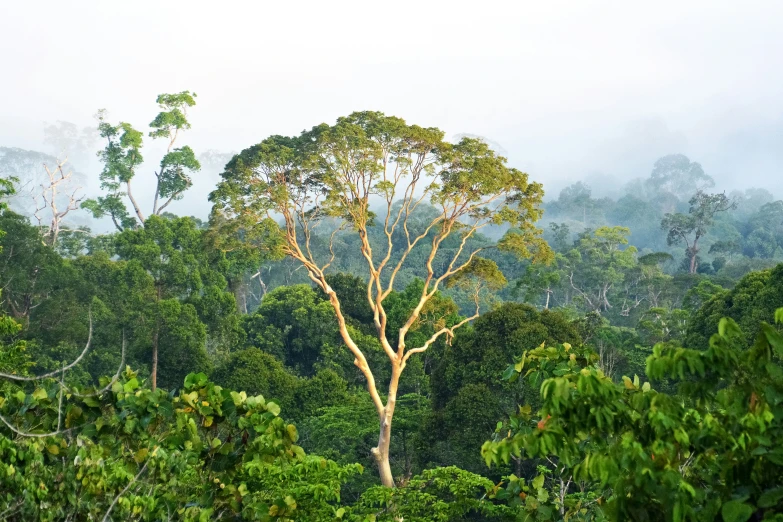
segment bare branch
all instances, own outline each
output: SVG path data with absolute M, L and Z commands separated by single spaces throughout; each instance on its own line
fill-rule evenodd
M 11 422 L 7 420 L 4 416 L 0 415 L 0 419 L 10 430 L 19 435 L 25 437 L 40 438 L 44 438 L 62 435 L 69 432 L 75 430 L 75 426 L 64 430 L 58 430 L 53 432 L 45 433 L 35 433 L 25 432 L 15 427 Z
M 425 351 L 440 337 L 445 334 L 450 339 L 454 337 L 454 331 L 471 321 L 479 317 L 478 308 L 474 315 L 464 319 L 458 323 L 449 328 L 445 327 L 436 332 L 420 347 L 408 350 L 403 357 L 403 364 L 415 353 L 421 353 Z

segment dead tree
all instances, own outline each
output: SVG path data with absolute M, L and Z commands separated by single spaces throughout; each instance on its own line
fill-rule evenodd
M 84 196 L 77 197 L 77 193 L 81 190 L 80 186 L 75 187 L 72 191 L 62 192 L 63 186 L 71 183 L 73 171 L 66 172 L 63 168 L 68 158 L 57 163 L 56 168 L 51 169 L 45 164 L 43 165 L 48 177 L 48 182 L 42 183 L 40 192 L 32 196 L 36 206 L 34 214 L 40 229 L 45 232 L 45 241 L 50 247 L 55 245 L 64 219 L 72 210 L 77 210 Z M 50 215 L 48 229 L 43 224 L 45 218 L 40 214 L 48 209 Z M 58 201 L 58 196 L 67 196 L 67 201 L 63 206 Z

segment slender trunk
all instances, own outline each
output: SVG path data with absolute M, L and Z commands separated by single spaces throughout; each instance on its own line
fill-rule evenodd
M 354 363 L 360 370 L 367 380 L 367 387 L 379 417 L 379 438 L 377 446 L 370 451 L 377 463 L 382 484 L 387 487 L 394 487 L 394 482 L 389 460 L 389 454 L 392 420 L 396 403 L 396 398 L 399 379 L 404 365 L 401 357 L 391 361 L 392 369 L 387 401 L 384 405 L 377 388 L 375 379 L 364 355 L 351 337 L 344 317 L 341 311 L 340 303 L 335 292 L 322 278 L 319 282 L 322 288 L 328 296 L 334 309 L 338 324 L 338 329 L 344 342 L 355 357 Z
M 127 195 L 131 202 L 135 212 L 140 221 L 140 226 L 144 226 L 145 219 L 143 214 L 139 206 L 136 201 L 131 192 L 131 188 L 130 181 L 126 181 L 126 189 Z
M 50 227 L 48 242 L 49 246 L 54 247 L 56 243 L 59 231 L 59 221 L 57 218 L 53 218 Z
M 383 486 L 388 487 L 394 487 L 395 485 L 390 465 L 389 455 L 391 435 L 392 416 L 385 411 L 380 417 L 380 433 L 377 447 L 373 448 L 371 451 L 378 467 L 380 479 Z
M 689 253 L 690 255 L 690 267 L 689 274 L 696 274 L 698 266 L 697 259 L 697 255 L 699 250 L 697 246 L 700 237 L 698 234 L 694 239 L 694 241 Z
M 153 337 L 152 365 L 151 378 L 151 385 L 152 391 L 156 391 L 157 377 L 158 355 L 158 330 L 157 327 Z
M 561 476 L 560 480 L 560 496 L 559 494 L 560 506 L 559 511 L 561 516 L 565 516 L 565 499 L 567 491 L 567 487 Z
M 160 313 L 159 304 L 161 297 L 161 289 L 159 285 L 156 294 L 156 319 L 156 323 L 153 335 L 152 360 L 151 383 L 151 387 L 153 391 L 156 389 L 157 383 L 158 355 L 160 326 Z
M 548 309 L 549 307 L 550 298 L 551 294 L 551 291 L 548 287 L 546 293 L 546 300 L 545 307 L 543 308 Z
M 391 431 L 393 416 L 396 404 L 396 398 L 399 379 L 402 369 L 401 364 L 394 364 L 392 368 L 392 374 L 390 382 L 389 392 L 386 404 L 379 416 L 380 426 L 378 444 L 371 451 L 378 467 L 381 483 L 386 487 L 394 487 L 395 485 L 390 465 L 390 453 Z
M 156 186 L 154 199 L 153 206 L 153 210 L 152 214 L 154 215 L 158 215 L 158 205 L 160 186 L 160 179 L 158 176 L 158 181 Z

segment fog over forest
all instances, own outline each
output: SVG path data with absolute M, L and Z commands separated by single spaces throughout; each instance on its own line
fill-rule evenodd
M 3 44 L 6 77 L 0 88 L 4 104 L 0 125 L 0 146 L 58 152 L 42 142 L 45 123 L 72 122 L 81 127 L 94 125 L 93 113 L 104 107 L 112 119 L 143 125 L 155 115 L 150 101 L 163 89 L 170 93 L 189 88 L 200 96 L 186 141 L 196 150 L 238 151 L 271 134 L 289 135 L 356 110 L 379 110 L 416 124 L 443 128 L 449 136 L 465 133 L 484 137 L 501 145 L 511 163 L 544 184 L 549 200 L 570 182 L 586 179 L 596 195 L 611 194 L 632 178 L 648 176 L 657 157 L 679 152 L 700 163 L 721 189 L 764 187 L 781 197 L 776 179 L 783 169 L 783 103 L 778 90 L 783 81 L 783 41 L 777 21 L 783 14 L 781 3 L 667 2 L 645 5 L 610 2 L 570 3 L 488 2 L 479 9 L 471 3 L 403 2 L 388 10 L 358 2 L 308 3 L 302 6 L 231 3 L 220 9 L 207 2 L 191 2 L 188 7 L 144 1 L 127 5 L 87 2 L 8 3 L 0 20 L 0 40 Z M 206 217 L 205 197 L 217 180 L 216 168 L 206 168 L 185 200 L 175 203 L 171 210 Z M 72 162 L 87 176 L 92 197 L 97 189 L 96 143 Z M 144 153 L 152 166 L 164 152 L 159 143 L 147 143 Z M 120 25 L 136 38 L 117 35 Z

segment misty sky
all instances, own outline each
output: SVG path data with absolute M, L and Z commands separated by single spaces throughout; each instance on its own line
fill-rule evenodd
M 783 196 L 776 187 L 783 172 L 783 1 L 602 2 L 598 1 L 487 1 L 305 2 L 5 1 L 0 9 L 1 78 L 0 85 L 0 146 L 41 149 L 43 121 L 65 120 L 87 126 L 98 108 L 107 108 L 112 121 L 127 121 L 143 129 L 156 113 L 155 95 L 188 89 L 198 93 L 198 106 L 191 111 L 193 128 L 182 142 L 196 149 L 240 150 L 272 134 L 291 134 L 356 110 L 380 110 L 418 124 L 441 127 L 448 135 L 467 133 L 485 136 L 503 146 L 512 165 L 526 170 L 554 196 L 566 182 L 589 176 L 596 193 L 616 189 L 619 180 L 648 175 L 656 157 L 678 151 L 701 163 L 723 188 L 764 186 Z M 187 197 L 173 210 L 186 213 L 205 201 Z

